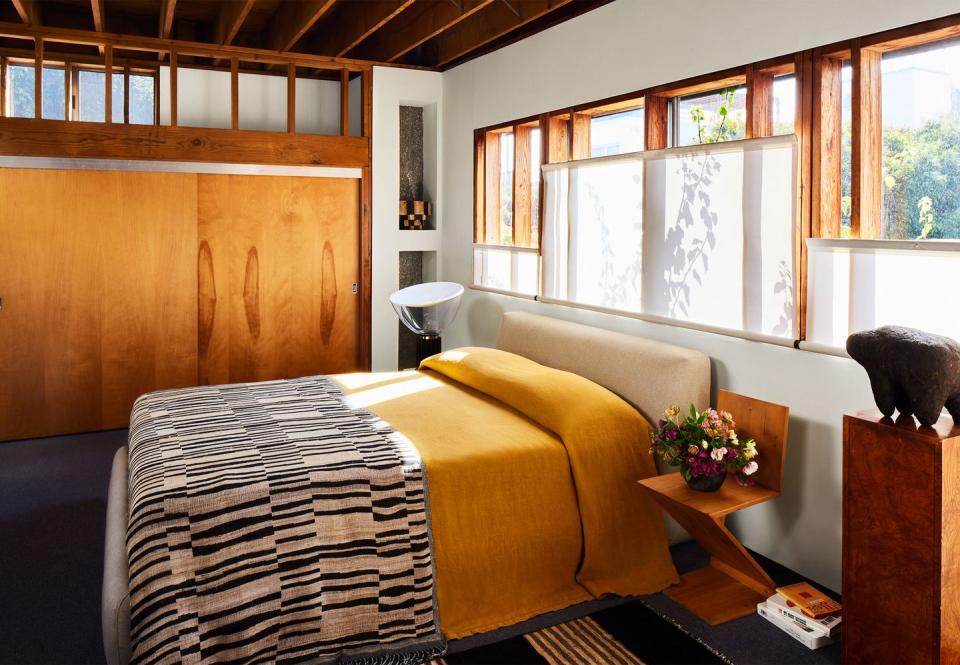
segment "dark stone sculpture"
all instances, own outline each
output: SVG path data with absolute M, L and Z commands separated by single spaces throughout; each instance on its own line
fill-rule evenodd
M 952 339 L 910 328 L 897 326 L 885 326 L 880 328 L 849 335 L 846 344 L 847 353 L 867 370 L 877 407 L 885 416 L 892 416 L 895 409 L 903 415 L 915 415 L 922 425 L 931 426 L 937 422 L 944 405 L 956 423 L 960 424 L 960 344 Z

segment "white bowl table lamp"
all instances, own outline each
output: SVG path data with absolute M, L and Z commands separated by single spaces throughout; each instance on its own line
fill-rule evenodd
M 450 282 L 429 282 L 410 286 L 395 292 L 390 296 L 390 301 L 401 321 L 417 336 L 416 359 L 418 364 L 424 359 L 441 351 L 441 334 L 449 325 L 457 314 L 464 289 L 461 284 Z

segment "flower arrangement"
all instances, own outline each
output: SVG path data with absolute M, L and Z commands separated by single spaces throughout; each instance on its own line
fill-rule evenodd
M 689 414 L 681 419 L 678 405 L 668 408 L 652 433 L 650 453 L 658 455 L 670 466 L 679 466 L 684 479 L 697 489 L 695 480 L 705 478 L 719 478 L 719 483 L 708 489 L 718 489 L 728 469 L 736 473 L 736 478 L 741 485 L 752 485 L 754 481 L 752 477 L 759 468 L 755 459 L 758 455 L 755 440 L 740 441 L 735 430 L 735 423 L 730 413 L 713 409 L 697 412 L 695 406 L 691 405 Z

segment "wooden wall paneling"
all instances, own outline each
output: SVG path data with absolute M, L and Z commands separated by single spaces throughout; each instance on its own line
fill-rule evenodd
M 800 277 L 797 298 L 797 315 L 799 323 L 799 339 L 806 339 L 807 283 L 807 250 L 806 239 L 811 237 L 811 220 L 813 201 L 812 182 L 813 116 L 813 53 L 809 50 L 796 55 L 794 68 L 797 88 L 795 127 L 799 145 L 799 152 L 797 217 L 799 224 L 799 237 L 795 247 L 795 258 Z
M 360 281 L 360 310 L 358 315 L 359 323 L 358 369 L 365 371 L 370 371 L 372 362 L 372 182 L 371 167 L 367 166 L 362 169 L 361 197 L 360 263 L 361 268 Z
M 773 132 L 773 74 L 750 65 L 747 69 L 746 78 L 746 138 L 751 138 L 771 136 Z
M 194 175 L 70 170 L 4 169 L 0 171 L 0 276 L 5 306 L 0 312 L 0 439 L 42 436 L 126 426 L 132 402 L 137 395 L 159 388 L 189 385 L 196 380 L 196 183 Z M 57 196 L 43 195 L 56 190 Z
M 171 49 L 169 53 L 170 60 L 169 65 L 170 95 L 170 127 L 177 127 L 178 123 L 178 56 L 176 51 Z
M 477 129 L 474 133 L 474 243 L 481 243 L 485 242 L 485 172 L 485 150 L 486 140 L 484 131 Z
M 361 246 L 361 182 L 354 179 L 268 177 L 264 176 L 199 175 L 198 209 L 200 278 L 198 284 L 201 312 L 214 308 L 202 317 L 199 332 L 199 380 L 201 384 L 275 379 L 356 370 L 360 335 L 357 324 L 360 299 L 351 286 L 359 281 L 360 263 L 357 248 Z
M 532 194 L 531 165 L 531 140 L 532 128 L 527 125 L 515 125 L 514 130 L 514 159 L 512 240 L 515 245 L 524 246 L 530 246 L 532 230 L 531 217 L 532 212 L 531 201 Z
M 586 159 L 590 157 L 591 135 L 591 124 L 592 116 L 585 113 L 577 113 L 571 112 L 572 121 L 571 158 L 575 160 L 578 159 Z
M 789 420 L 789 407 L 760 400 L 721 389 L 718 394 L 717 408 L 734 414 L 737 426 L 737 431 L 743 442 L 752 437 L 756 442 L 761 456 L 762 463 L 754 478 L 758 485 L 778 492 L 782 492 L 783 472 L 786 450 Z
M 570 131 L 570 121 L 568 115 L 551 115 L 548 120 L 548 130 L 546 136 L 546 140 L 548 145 L 549 159 L 549 163 L 555 163 L 567 161 L 570 157 L 570 146 L 571 140 Z
M 290 62 L 287 66 L 287 132 L 291 134 L 296 133 L 296 65 Z
M 645 138 L 645 150 L 665 149 L 669 145 L 668 128 L 668 101 L 667 97 L 656 95 L 646 95 L 644 102 Z
M 485 136 L 484 161 L 486 187 L 485 185 L 484 226 L 485 236 L 483 241 L 489 244 L 499 244 L 500 238 L 500 134 L 495 132 L 486 132 Z
M 112 46 L 106 45 L 104 53 L 104 84 L 105 88 L 104 95 L 104 122 L 109 125 L 113 122 L 113 115 L 112 111 L 113 105 L 112 101 L 113 97 L 112 93 L 113 89 L 112 82 L 112 68 L 113 55 Z
M 104 183 L 102 190 L 92 195 L 94 209 L 100 210 L 101 257 L 100 268 L 101 291 L 100 334 L 101 355 L 102 428 L 126 427 L 133 402 L 138 396 L 152 390 L 195 385 L 197 370 L 197 174 L 179 173 L 97 172 L 75 171 L 80 179 L 91 184 Z M 108 192 L 113 201 L 104 201 Z
M 812 111 L 813 131 L 812 179 L 813 205 L 811 219 L 812 237 L 840 238 L 840 216 L 841 194 L 840 185 L 841 163 L 841 98 L 842 88 L 841 73 L 843 61 L 839 58 L 822 56 L 814 50 L 812 71 L 813 79 L 813 107 Z
M 124 81 L 123 120 L 124 124 L 130 124 L 130 74 L 131 70 L 129 62 L 124 63 Z
M 82 200 L 81 182 L 70 172 L 6 169 L 0 170 L 0 225 L 4 242 L 0 243 L 0 281 L 4 306 L 0 313 L 0 440 L 98 429 L 101 421 L 99 309 L 100 277 L 97 270 L 99 235 L 88 231 L 101 221 L 96 211 L 79 205 Z M 39 194 L 55 190 L 57 197 Z
M 880 239 L 880 216 L 882 200 L 882 159 L 881 52 L 875 49 L 861 48 L 858 39 L 852 50 L 852 84 L 851 107 L 852 111 L 851 230 L 853 237 L 872 239 Z
M 361 202 L 360 260 L 361 264 L 360 285 L 361 307 L 359 315 L 360 323 L 359 368 L 369 371 L 372 363 L 372 179 L 373 90 L 373 73 L 370 68 L 361 73 L 361 134 L 367 141 L 366 165 L 362 169 Z
M 369 139 L 365 137 L 348 137 L 299 134 L 295 142 L 284 132 L 266 132 L 224 129 L 136 125 L 108 127 L 102 123 L 70 122 L 3 117 L 0 121 L 0 153 L 9 155 L 186 161 L 347 167 L 360 168 L 369 164 Z
M 230 62 L 231 92 L 231 127 L 235 130 L 239 129 L 239 60 L 233 57 Z
M 340 124 L 342 136 L 349 136 L 350 131 L 349 126 L 350 105 L 349 102 L 349 70 L 341 70 L 340 75 Z
M 44 42 L 42 38 L 37 38 L 35 42 L 34 73 L 34 98 L 35 112 L 34 116 L 37 120 L 42 118 L 42 70 L 44 55 Z

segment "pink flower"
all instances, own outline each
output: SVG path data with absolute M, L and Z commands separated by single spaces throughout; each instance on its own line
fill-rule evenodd
M 743 473 L 748 476 L 753 475 L 758 469 L 758 464 L 754 461 L 749 461 L 743 468 Z

